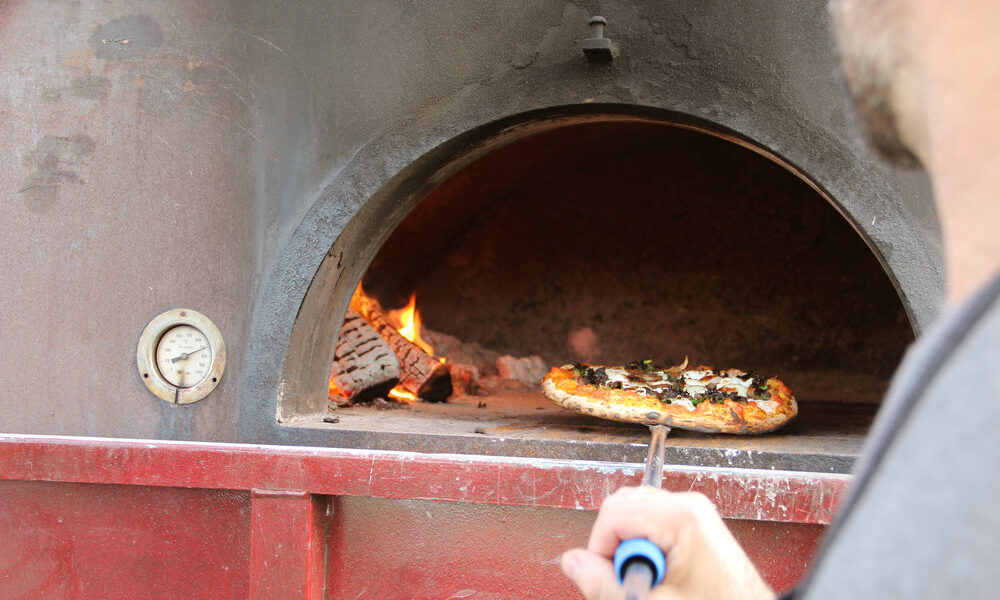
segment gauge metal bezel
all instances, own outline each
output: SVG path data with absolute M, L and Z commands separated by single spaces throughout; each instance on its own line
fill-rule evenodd
M 146 387 L 159 399 L 171 404 L 189 404 L 203 399 L 213 391 L 221 381 L 225 366 L 226 358 L 225 344 L 220 331 L 208 317 L 192 309 L 173 309 L 162 313 L 150 321 L 140 337 L 136 356 L 139 375 Z M 180 325 L 188 325 L 200 331 L 207 339 L 210 347 L 212 358 L 207 375 L 192 387 L 177 387 L 166 380 L 160 372 L 156 364 L 156 350 L 165 333 Z

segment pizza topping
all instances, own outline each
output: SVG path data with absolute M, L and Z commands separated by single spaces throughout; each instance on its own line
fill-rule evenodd
M 591 368 L 586 368 L 582 374 L 582 378 L 585 383 L 596 386 L 604 384 L 608 382 L 609 378 L 604 367 L 595 369 Z
M 663 391 L 664 394 L 671 398 L 690 398 L 690 395 L 683 385 L 675 384 L 670 386 Z
M 768 386 L 766 382 L 763 382 L 753 386 L 753 398 L 763 400 L 769 400 L 771 396 L 770 392 L 768 390 Z M 754 384 L 759 380 L 755 379 Z
M 775 378 L 768 379 L 737 369 L 716 370 L 708 366 L 688 366 L 686 358 L 683 365 L 666 368 L 655 365 L 652 360 L 634 361 L 622 366 L 600 366 L 577 363 L 553 369 L 543 382 L 544 392 L 558 404 L 584 413 L 622 421 L 649 423 L 656 422 L 701 431 L 731 433 L 760 433 L 777 428 L 796 415 L 798 406 L 786 386 Z
M 628 378 L 628 372 L 622 369 L 612 368 L 608 367 L 605 371 L 606 376 L 609 381 L 620 385 L 620 389 L 630 389 L 636 385 Z
M 708 378 L 714 377 L 715 373 L 710 370 L 691 370 L 683 372 L 683 376 L 685 380 L 690 380 L 695 382 L 702 381 Z
M 678 403 L 689 400 L 690 397 L 681 385 L 672 385 L 671 386 L 657 389 L 652 389 L 653 393 L 660 402 L 665 404 Z
M 647 360 L 628 362 L 624 367 L 591 367 L 578 363 L 567 365 L 566 369 L 572 369 L 583 384 L 617 390 L 626 390 L 642 396 L 656 398 L 660 403 L 683 406 L 693 412 L 700 403 L 724 404 L 728 401 L 743 403 L 752 402 L 769 414 L 773 414 L 780 404 L 772 399 L 766 380 L 738 369 L 730 369 L 717 372 L 704 366 L 687 370 L 687 358 L 682 365 L 665 369 Z
M 749 387 L 752 385 L 752 378 L 742 379 L 740 377 L 729 375 L 720 379 L 715 385 L 718 389 L 735 393 L 743 398 L 748 398 Z
M 724 391 L 714 387 L 709 387 L 704 394 L 702 400 L 709 400 L 713 403 L 721 404 L 728 400 L 740 401 L 746 399 L 740 398 L 735 392 Z
M 683 373 L 685 389 L 692 395 L 698 395 L 706 393 L 710 384 L 717 379 L 713 371 L 709 370 L 690 370 Z
M 779 406 L 778 402 L 774 400 L 751 400 L 767 414 L 774 414 L 777 410 Z
M 741 379 L 735 374 L 743 371 L 732 370 L 724 376 L 718 375 L 711 369 L 703 368 L 679 372 L 677 377 L 664 370 L 655 368 L 649 359 L 642 361 L 634 361 L 626 364 L 624 368 L 605 367 L 596 369 L 584 367 L 575 370 L 580 374 L 582 383 L 613 389 L 628 390 L 643 396 L 652 396 L 666 404 L 678 404 L 694 411 L 698 404 L 706 400 L 721 404 L 728 400 L 745 402 L 748 398 L 747 390 L 752 381 Z
M 673 399 L 670 404 L 682 406 L 686 408 L 690 411 L 696 410 L 696 402 L 700 402 L 700 400 L 691 399 L 685 398 L 681 398 L 677 399 Z

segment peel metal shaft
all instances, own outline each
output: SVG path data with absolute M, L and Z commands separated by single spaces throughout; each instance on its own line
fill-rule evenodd
M 647 485 L 658 488 L 662 487 L 664 453 L 666 438 L 671 428 L 661 425 L 650 426 L 651 435 L 645 468 L 641 485 Z M 642 560 L 634 560 L 625 566 L 622 581 L 622 586 L 625 593 L 625 600 L 646 600 L 655 580 L 655 576 L 651 564 Z
M 645 600 L 649 596 L 649 592 L 658 579 L 653 567 L 654 562 L 648 556 L 640 560 L 627 560 L 621 575 L 622 588 L 625 593 L 625 600 Z M 666 448 L 667 438 L 670 428 L 664 425 L 654 425 L 650 427 L 649 448 L 646 458 L 646 469 L 642 475 L 642 485 L 647 485 L 658 488 L 663 486 L 663 453 Z M 654 553 L 660 556 L 661 566 L 663 553 L 657 548 Z
M 624 596 L 625 600 L 646 600 L 653 585 L 654 577 L 651 567 L 645 562 L 637 561 L 627 568 L 622 586 L 624 591 Z
M 650 426 L 651 436 L 642 484 L 658 488 L 662 487 L 664 453 L 666 438 L 671 429 L 663 425 Z

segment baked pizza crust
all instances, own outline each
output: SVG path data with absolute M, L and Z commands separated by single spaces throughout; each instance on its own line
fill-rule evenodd
M 772 431 L 782 426 L 797 415 L 797 403 L 783 382 L 774 378 L 767 379 L 767 388 L 777 405 L 774 413 L 768 413 L 751 401 L 741 402 L 730 400 L 718 404 L 707 401 L 700 402 L 693 411 L 682 405 L 665 404 L 656 398 L 625 390 L 608 388 L 580 383 L 572 368 L 553 367 L 542 381 L 543 393 L 558 405 L 584 414 L 606 419 L 650 425 L 662 424 L 671 427 L 711 433 L 757 434 Z

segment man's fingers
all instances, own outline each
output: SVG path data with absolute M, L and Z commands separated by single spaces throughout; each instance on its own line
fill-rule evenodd
M 610 560 L 594 553 L 583 549 L 572 549 L 563 554 L 561 564 L 564 574 L 574 582 L 587 600 L 621 600 L 623 595 Z
M 587 549 L 605 557 L 612 556 L 621 540 L 637 537 L 647 537 L 667 552 L 676 544 L 683 529 L 698 520 L 700 514 L 714 513 L 714 507 L 701 494 L 673 493 L 648 487 L 622 489 L 606 499 L 601 508 L 592 530 Z
M 649 487 L 621 489 L 605 500 L 595 521 L 587 548 L 572 550 L 563 555 L 562 569 L 577 585 L 587 600 L 622 600 L 624 593 L 618 584 L 610 559 L 622 540 L 637 537 L 647 538 L 666 553 L 667 567 L 664 581 L 652 591 L 651 596 L 662 600 L 684 598 L 711 598 L 715 600 L 746 598 L 773 600 L 774 595 L 729 531 L 714 505 L 701 493 L 674 493 Z

